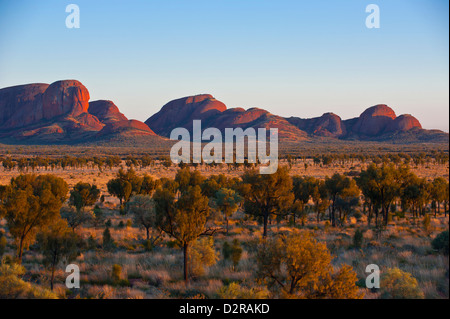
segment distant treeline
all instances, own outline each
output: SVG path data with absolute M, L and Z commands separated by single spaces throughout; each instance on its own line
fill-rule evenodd
M 121 167 L 124 161 L 127 167 L 142 168 L 157 166 L 169 167 L 173 165 L 169 157 L 167 156 L 144 154 L 146 155 L 130 155 L 122 157 L 116 155 L 110 156 L 71 156 L 49 157 L 36 156 L 34 157 L 16 157 L 10 156 L 0 157 L 0 162 L 4 170 L 24 172 L 39 170 L 52 171 L 56 169 L 78 169 L 89 168 L 93 169 L 97 168 L 99 171 Z M 427 153 L 423 152 L 419 152 L 410 154 L 405 152 L 376 155 L 357 153 L 325 154 L 308 156 L 294 156 L 289 154 L 281 156 L 280 160 L 285 160 L 290 166 L 303 162 L 307 168 L 307 161 L 313 160 L 313 165 L 321 165 L 325 166 L 336 165 L 341 165 L 359 163 L 373 163 L 377 164 L 386 163 L 402 164 L 420 166 L 433 164 L 444 165 L 449 163 L 449 153 L 441 151 L 432 151 Z M 243 166 L 248 168 L 254 166 L 245 160 L 244 163 L 227 164 L 229 169 L 236 169 Z M 197 164 L 185 164 L 181 163 L 179 167 L 190 166 L 206 165 L 205 163 Z M 220 165 L 214 162 L 207 165 L 213 166 Z

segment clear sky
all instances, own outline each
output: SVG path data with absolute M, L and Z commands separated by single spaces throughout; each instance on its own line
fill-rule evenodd
M 230 107 L 260 107 L 282 116 L 314 117 L 332 111 L 345 119 L 358 116 L 367 107 L 381 103 L 390 105 L 397 114 L 409 113 L 417 117 L 425 128 L 449 129 L 449 2 L 442 0 L 348 0 L 344 1 L 328 0 L 144 0 L 110 1 L 92 0 L 50 1 L 0 0 L 0 87 L 37 82 L 48 83 L 63 79 L 78 79 L 88 88 L 92 99 L 112 99 L 127 117 L 144 121 L 172 99 L 195 94 L 210 93 Z M 80 29 L 66 29 L 66 5 L 76 3 L 80 9 Z M 380 7 L 380 29 L 366 29 L 366 6 L 373 3 Z

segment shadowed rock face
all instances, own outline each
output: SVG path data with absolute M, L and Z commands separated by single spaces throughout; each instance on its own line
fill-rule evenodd
M 353 132 L 359 134 L 369 136 L 375 136 L 383 133 L 396 117 L 395 113 L 389 106 L 382 104 L 380 104 L 369 108 L 362 113 L 356 123 L 352 128 Z
M 415 128 L 419 128 L 421 129 L 422 127 L 420 123 L 416 118 L 411 115 L 407 114 L 403 114 L 405 115 L 401 115 L 388 125 L 385 131 L 388 132 L 397 132 L 402 131 L 402 132 L 410 130 Z
M 311 135 L 329 137 L 340 137 L 346 135 L 346 130 L 345 126 L 342 122 L 340 117 L 333 113 L 325 113 L 320 117 L 309 119 L 303 119 L 295 117 L 288 118 L 287 120 L 292 124 Z
M 135 120 L 126 120 L 121 121 L 117 121 L 109 123 L 98 133 L 98 136 L 102 136 L 112 134 L 116 134 L 120 133 L 123 135 L 156 135 L 145 123 Z
M 93 115 L 97 117 L 101 122 L 106 124 L 109 123 L 118 122 L 127 120 L 127 118 L 121 113 L 116 105 L 112 101 L 106 100 L 100 100 L 94 101 L 89 103 L 88 112 Z
M 43 117 L 43 95 L 49 84 L 30 84 L 28 85 L 23 85 L 5 88 L 0 90 L 0 129 L 6 129 L 22 127 L 39 122 Z

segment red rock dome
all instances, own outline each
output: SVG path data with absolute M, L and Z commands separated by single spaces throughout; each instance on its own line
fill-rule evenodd
M 88 90 L 78 80 L 63 80 L 52 83 L 46 90 L 43 97 L 43 117 L 46 119 L 50 119 L 57 116 L 67 114 L 75 117 L 83 113 L 87 113 L 89 106 L 89 100 L 90 98 Z
M 386 128 L 386 132 L 397 131 L 407 131 L 414 128 L 422 128 L 421 124 L 420 123 L 416 118 L 411 115 L 407 114 L 405 114 L 398 117 Z
M 364 111 L 360 116 L 352 129 L 355 133 L 370 136 L 374 136 L 384 132 L 387 127 L 391 124 L 396 117 L 395 112 L 388 106 L 383 104 L 379 104 L 371 107 Z

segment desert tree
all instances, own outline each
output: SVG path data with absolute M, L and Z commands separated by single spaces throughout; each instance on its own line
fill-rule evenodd
M 430 192 L 431 197 L 436 204 L 435 214 L 435 218 L 438 212 L 440 213 L 440 204 L 445 202 L 449 195 L 448 193 L 449 185 L 448 181 L 446 180 L 442 177 L 436 177 L 432 182 Z M 446 210 L 446 207 L 444 207 L 444 210 Z
M 60 211 L 60 213 L 61 217 L 67 221 L 68 224 L 72 229 L 74 233 L 78 227 L 94 219 L 94 214 L 91 212 L 83 210 L 77 210 L 70 206 L 63 206 Z
M 222 188 L 231 188 L 234 182 L 233 180 L 228 178 L 223 174 L 218 174 L 220 175 L 212 175 L 210 176 L 202 182 L 201 187 L 203 195 L 204 195 L 210 198 L 213 198 L 218 191 Z
M 6 211 L 5 210 L 4 204 L 6 203 L 6 200 L 11 189 L 9 186 L 10 185 L 0 185 L 0 218 L 2 218 L 4 216 Z
M 316 216 L 317 222 L 320 222 L 320 219 L 329 205 L 327 189 L 326 190 L 325 182 L 321 180 L 316 179 L 315 185 L 314 186 L 312 192 L 311 198 L 314 204 L 314 208 L 316 212 Z
M 356 274 L 349 265 L 345 265 L 335 272 L 331 263 L 332 257 L 324 243 L 321 243 L 314 239 L 311 234 L 303 232 L 301 233 L 293 233 L 287 236 L 280 236 L 264 239 L 260 244 L 257 251 L 257 276 L 265 281 L 271 289 L 277 292 L 281 292 L 281 297 L 286 298 L 305 298 L 309 299 L 326 298 L 340 299 L 343 298 L 362 298 L 363 296 L 356 285 L 357 278 Z
M 100 191 L 96 185 L 91 184 L 82 182 L 78 182 L 73 188 L 70 192 L 69 203 L 70 205 L 75 207 L 79 211 L 83 210 L 87 206 L 91 206 L 96 203 L 100 196 Z
M 360 190 L 357 186 L 355 180 L 351 179 L 350 178 L 350 182 L 349 186 L 344 189 L 337 198 L 335 205 L 337 210 L 339 214 L 338 219 L 341 225 L 345 223 L 348 215 L 359 205 L 359 200 Z
M 142 178 L 141 188 L 140 189 L 139 194 L 144 195 L 150 195 L 150 197 L 153 193 L 153 192 L 157 186 L 157 184 L 155 180 L 152 176 L 148 175 L 144 175 Z
M 188 187 L 182 195 L 176 201 L 174 193 L 167 189 L 157 189 L 153 197 L 155 201 L 155 206 L 158 226 L 163 231 L 178 241 L 183 248 L 184 268 L 184 279 L 187 284 L 189 277 L 188 271 L 189 269 L 188 259 L 189 247 L 191 243 L 201 236 L 208 235 L 213 235 L 217 230 L 217 228 L 208 227 L 208 220 L 210 213 L 209 201 L 207 197 L 201 194 L 201 189 L 199 185 Z
M 186 192 L 189 188 L 190 187 L 195 186 L 199 186 L 203 183 L 205 179 L 198 170 L 191 171 L 188 166 L 186 167 L 177 171 L 177 173 L 175 177 L 175 182 L 176 182 L 178 186 L 178 190 L 182 193 Z
M 146 195 L 135 195 L 126 205 L 127 212 L 132 214 L 134 218 L 134 222 L 141 227 L 145 228 L 146 234 L 146 240 L 150 242 L 150 231 L 153 229 L 157 230 L 157 219 L 154 200 L 150 196 Z M 151 246 L 160 238 L 161 231 L 157 236 L 151 239 Z
M 54 276 L 56 267 L 62 262 L 69 263 L 74 260 L 79 254 L 79 249 L 78 247 L 79 239 L 69 228 L 67 223 L 64 219 L 58 218 L 37 235 L 37 240 L 40 250 L 44 256 L 43 263 L 51 269 L 51 277 L 50 281 L 51 289 L 53 292 L 54 282 Z
M 366 170 L 362 170 L 357 180 L 358 185 L 363 192 L 364 196 L 369 198 L 374 205 L 374 207 L 381 207 L 381 213 L 383 220 L 385 226 L 388 222 L 389 211 L 391 206 L 399 196 L 401 191 L 403 179 L 410 174 L 409 169 L 406 167 L 396 169 L 394 165 L 390 164 L 383 164 L 379 167 L 374 164 L 370 164 Z
M 314 193 L 315 188 L 317 184 L 317 180 L 313 177 L 309 177 L 293 176 L 293 191 L 295 198 L 295 203 L 292 210 L 293 220 L 294 226 L 296 222 L 296 216 L 300 215 L 302 217 L 302 225 L 304 225 L 305 213 L 305 209 L 311 197 Z
M 215 204 L 216 203 L 217 207 L 222 213 L 225 219 L 226 223 L 226 233 L 228 236 L 229 228 L 229 219 L 237 210 L 242 200 L 242 198 L 238 193 L 231 189 L 225 188 L 220 188 L 216 193 L 214 199 Z
M 401 194 L 401 199 L 404 205 L 408 206 L 414 220 L 415 220 L 423 210 L 423 206 L 426 205 L 429 198 L 429 194 L 430 186 L 426 179 L 417 177 L 415 174 L 411 174 L 408 179 L 405 183 L 405 185 L 402 189 Z
M 8 195 L 5 205 L 6 215 L 9 230 L 11 234 L 18 242 L 17 257 L 19 263 L 21 264 L 24 247 L 34 242 L 37 231 L 45 227 L 53 220 L 59 216 L 61 207 L 67 197 L 68 189 L 68 185 L 63 179 L 50 175 L 20 175 L 11 180 L 11 191 Z
M 123 181 L 118 178 L 116 178 L 109 181 L 108 180 L 107 187 L 108 191 L 111 195 L 116 197 L 118 198 L 120 202 L 120 206 L 124 205 L 123 204 L 123 201 L 127 202 L 131 194 L 132 188 L 131 184 L 127 181 Z
M 97 227 L 104 222 L 105 218 L 105 216 L 103 210 L 97 205 L 95 205 L 93 211 L 92 221 L 94 225 L 94 227 Z
M 354 188 L 355 190 L 356 185 L 354 180 L 338 173 L 336 173 L 330 178 L 326 176 L 325 182 L 325 186 L 327 190 L 331 203 L 330 208 L 330 220 L 333 226 L 337 226 L 336 212 L 339 208 L 339 201 L 346 197 L 349 193 L 353 193 Z
M 270 217 L 279 215 L 283 216 L 287 213 L 293 202 L 294 198 L 292 191 L 292 180 L 289 175 L 289 171 L 287 167 L 279 167 L 276 173 L 272 174 L 260 174 L 256 169 L 248 170 L 242 176 L 243 183 L 241 186 L 240 191 L 244 198 L 244 210 L 247 214 L 263 219 L 263 237 L 267 237 L 267 230 L 268 222 Z
M 176 194 L 178 191 L 178 183 L 177 183 L 172 179 L 166 178 L 168 177 L 161 177 L 157 182 L 158 186 L 157 189 L 161 189 L 170 191 L 171 193 Z
M 141 190 L 143 179 L 138 176 L 134 170 L 131 168 L 125 172 L 123 169 L 119 169 L 119 170 L 115 178 L 108 181 L 107 186 L 108 192 L 112 195 L 118 198 L 121 206 L 129 200 L 132 194 L 139 194 Z

